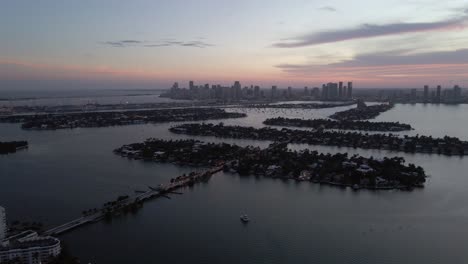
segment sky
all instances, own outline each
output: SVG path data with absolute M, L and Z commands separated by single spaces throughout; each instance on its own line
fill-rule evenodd
M 111 87 L 115 84 L 145 87 L 167 88 L 175 81 L 185 87 L 190 79 L 200 83 L 230 85 L 237 79 L 244 85 L 312 87 L 328 82 L 353 81 L 356 88 L 376 88 L 421 87 L 426 84 L 450 87 L 457 84 L 468 88 L 468 4 L 466 0 L 433 1 L 429 0 L 329 0 L 325 1 L 303 0 L 240 0 L 232 1 L 210 0 L 79 0 L 40 0 L 0 0 L 0 89 L 33 87 L 35 83 L 66 88 L 66 84 Z

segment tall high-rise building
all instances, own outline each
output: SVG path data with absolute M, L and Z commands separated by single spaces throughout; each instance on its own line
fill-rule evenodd
M 440 102 L 441 100 L 441 85 L 438 85 L 437 87 L 436 94 L 436 98 L 437 102 Z
M 304 96 L 308 96 L 309 94 L 308 88 L 306 85 L 304 88 Z
M 321 98 L 323 100 L 327 100 L 328 98 L 328 86 L 325 84 L 322 85 Z
M 352 82 L 348 82 L 347 89 L 347 98 L 350 99 L 353 97 L 353 84 Z
M 223 99 L 227 101 L 228 100 L 230 100 L 231 96 L 231 88 L 226 86 L 224 87 L 222 87 L 222 95 Z
M 318 87 L 314 87 L 312 90 L 311 95 L 315 97 L 315 98 L 319 98 L 320 96 L 320 89 Z
M 341 98 L 345 97 L 346 93 L 347 92 L 343 90 L 343 83 L 341 80 L 339 83 L 339 97 Z
M 4 239 L 6 238 L 7 234 L 7 230 L 6 215 L 5 210 L 4 208 L 0 206 L 0 242 Z
M 338 84 L 336 83 L 328 83 L 328 99 L 337 99 L 338 97 Z
M 459 100 L 461 97 L 461 87 L 460 89 L 459 85 L 455 85 L 453 90 L 454 90 L 453 92 L 454 96 L 454 100 Z
M 276 98 L 277 96 L 277 86 L 272 86 L 271 92 L 271 96 L 272 98 Z
M 194 82 L 193 81 L 189 81 L 189 89 L 192 91 L 194 88 Z
M 292 87 L 288 87 L 287 93 L 287 97 L 290 98 L 292 98 Z
M 426 85 L 424 87 L 424 101 L 427 102 L 429 98 L 429 87 L 430 86 Z
M 215 98 L 220 99 L 222 99 L 222 89 L 220 85 L 213 85 L 213 89 L 212 87 L 213 90 L 214 88 Z
M 254 96 L 255 98 L 259 98 L 260 96 L 260 87 L 259 86 L 255 86 L 254 89 Z
M 233 99 L 239 100 L 240 99 L 241 99 L 242 92 L 242 88 L 240 83 L 239 81 L 235 81 L 233 88 L 234 88 L 234 92 Z
M 411 100 L 415 100 L 417 96 L 415 95 L 417 94 L 416 91 L 417 93 L 416 89 L 411 89 L 410 94 L 410 98 Z

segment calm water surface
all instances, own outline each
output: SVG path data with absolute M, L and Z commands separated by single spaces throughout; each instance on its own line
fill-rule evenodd
M 159 90 L 113 90 L 82 89 L 78 90 L 68 90 L 62 91 L 58 90 L 44 91 L 28 91 L 30 90 L 20 91 L 13 90 L 9 91 L 0 91 L 0 107 L 29 106 L 52 106 L 75 105 L 98 104 L 125 104 L 129 103 L 133 104 L 150 103 L 162 103 L 184 101 L 158 97 L 162 92 Z
M 467 263 L 468 226 L 468 158 L 422 154 L 409 154 L 384 151 L 301 145 L 290 145 L 294 149 L 310 148 L 323 152 L 347 152 L 376 157 L 397 155 L 425 168 L 430 177 L 425 188 L 411 192 L 393 191 L 359 191 L 288 181 L 248 177 L 222 173 L 213 176 L 210 182 L 182 190 L 183 195 L 173 195 L 171 200 L 162 199 L 149 202 L 135 215 L 122 216 L 109 223 L 103 222 L 83 227 L 61 237 L 84 263 L 332 263 Z M 119 127 L 48 131 L 24 131 L 14 124 L 0 124 L 0 140 L 27 139 L 30 143 L 29 149 L 12 155 L 0 156 L 0 204 L 6 207 L 8 219 L 39 220 L 50 226 L 75 218 L 84 209 L 97 207 L 121 194 L 133 194 L 134 190 L 164 182 L 173 177 L 192 170 L 192 168 L 130 160 L 114 155 L 111 151 L 120 145 L 144 140 L 149 137 L 168 138 L 188 138 L 182 135 L 173 135 L 166 130 L 173 124 L 141 125 Z M 468 140 L 468 106 L 417 105 L 399 105 L 378 117 L 378 121 L 400 121 L 412 124 L 416 130 L 407 133 L 440 136 L 456 136 Z M 264 118 L 279 116 L 312 118 L 325 117 L 347 107 L 313 110 L 255 110 L 230 110 L 246 112 L 249 116 L 243 119 L 221 120 L 226 124 L 261 126 Z M 244 140 L 226 140 L 207 137 L 190 137 L 215 142 L 223 141 L 243 145 L 267 146 L 269 142 Z M 239 222 L 240 213 L 247 213 L 252 220 L 247 226 Z

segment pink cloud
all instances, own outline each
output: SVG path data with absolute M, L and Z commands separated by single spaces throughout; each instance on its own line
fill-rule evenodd
M 459 17 L 435 22 L 405 23 L 396 23 L 379 25 L 375 24 L 363 24 L 355 28 L 342 29 L 311 33 L 289 39 L 273 44 L 273 46 L 281 48 L 293 48 L 317 45 L 320 44 L 337 42 L 358 39 L 369 38 L 392 35 L 398 35 L 410 33 L 432 31 L 445 31 L 466 28 L 468 17 L 464 15 Z

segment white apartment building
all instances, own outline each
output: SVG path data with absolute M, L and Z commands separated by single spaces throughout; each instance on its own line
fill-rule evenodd
M 50 262 L 55 257 L 61 253 L 61 247 L 60 240 L 56 238 L 48 236 L 44 237 L 39 236 L 35 231 L 26 231 L 22 233 L 7 239 L 0 246 L 0 263 L 14 260 L 18 260 L 22 263 L 29 264 L 45 264 Z
M 42 237 L 33 231 L 26 231 L 6 238 L 7 234 L 6 216 L 4 208 L 0 206 L 0 263 L 12 261 L 19 261 L 20 263 L 31 264 L 45 264 L 50 262 L 53 258 L 61 253 L 61 245 L 59 239 L 49 236 Z

